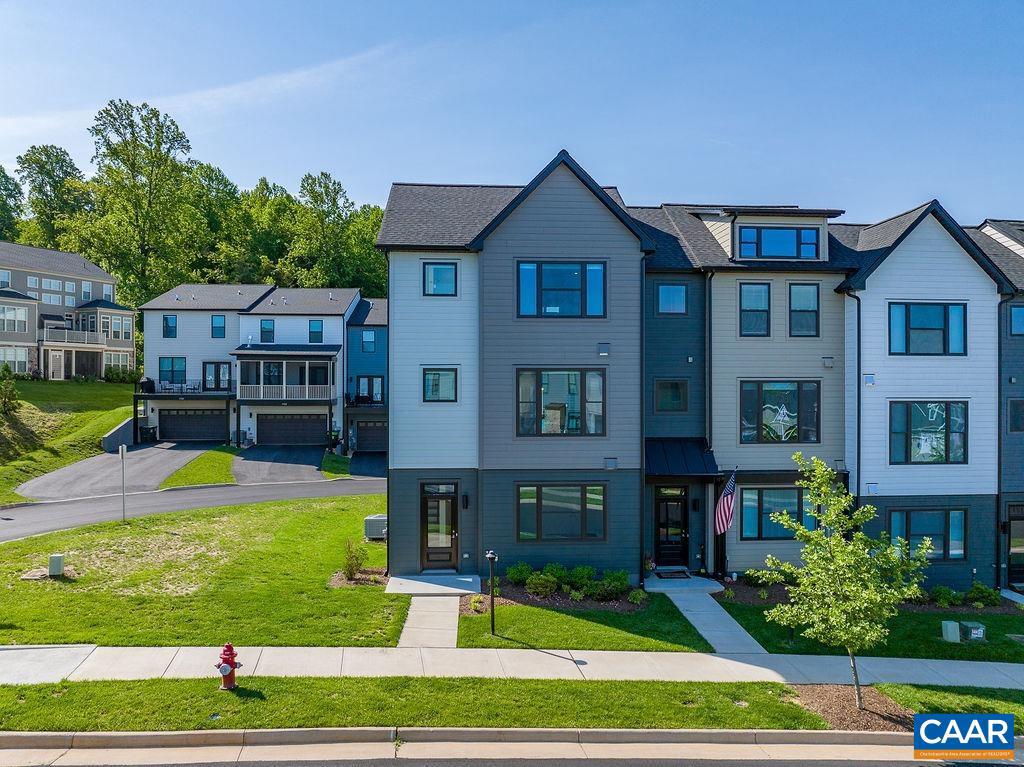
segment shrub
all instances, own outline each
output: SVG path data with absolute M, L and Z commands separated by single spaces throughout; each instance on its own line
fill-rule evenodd
M 1014 604 L 1015 608 L 1022 612 L 1024 612 L 1024 603 L 1016 602 L 1014 602 Z
M 470 599 L 470 605 L 471 609 L 475 612 L 483 612 L 483 596 L 479 594 L 475 594 Z
M 610 588 L 614 589 L 618 595 L 624 594 L 630 590 L 630 583 L 628 571 L 623 570 L 616 570 L 614 571 L 606 571 L 603 575 L 602 582 L 608 583 Z
M 5 361 L 0 369 L 0 413 L 7 415 L 13 413 L 21 407 L 21 403 L 14 383 L 13 374 L 10 365 Z
M 986 607 L 985 603 L 981 601 L 977 601 L 970 603 L 972 608 L 980 610 Z
M 722 593 L 722 597 L 724 600 L 731 601 L 735 598 L 735 591 L 731 588 L 726 588 Z
M 768 592 L 766 588 L 761 588 L 758 592 L 758 597 L 763 601 L 767 601 L 768 597 Z
M 544 575 L 547 575 L 555 578 L 560 585 L 568 582 L 569 572 L 565 566 L 559 563 L 547 563 L 544 567 L 542 571 Z
M 569 594 L 569 599 L 574 602 L 580 602 L 584 600 L 585 594 L 582 590 L 571 590 Z M 1024 609 L 1024 604 L 1017 604 L 1023 611 Z
M 983 606 L 996 607 L 1001 604 L 1002 597 L 999 591 L 984 584 L 979 582 L 974 582 L 963 598 L 968 602 L 973 603 L 980 602 Z
M 519 562 L 506 569 L 505 576 L 508 581 L 514 585 L 519 586 L 525 585 L 530 576 L 534 573 L 533 568 L 528 564 L 524 562 Z
M 571 588 L 582 592 L 594 580 L 596 573 L 595 568 L 585 565 L 581 565 L 571 569 L 568 574 L 568 582 Z
M 358 543 L 352 539 L 347 539 L 344 545 L 342 564 L 342 571 L 348 581 L 352 581 L 363 567 L 368 559 L 368 551 L 366 547 Z
M 749 570 L 739 575 L 737 580 L 746 585 L 752 587 L 763 585 L 763 581 L 758 571 L 754 570 Z
M 940 607 L 945 608 L 963 604 L 963 595 L 947 586 L 939 585 L 933 588 L 930 593 L 932 601 Z
M 558 587 L 558 581 L 552 576 L 541 573 L 534 573 L 526 580 L 526 588 L 527 592 L 536 597 L 541 599 L 550 597 L 555 592 Z
M 646 602 L 648 598 L 647 592 L 642 589 L 639 588 L 631 590 L 627 598 L 630 603 L 636 605 L 640 605 Z
M 601 580 L 591 582 L 585 590 L 588 596 L 599 601 L 612 601 L 627 593 L 631 589 L 627 571 L 606 571 Z
M 105 369 L 103 378 L 106 382 L 115 383 L 137 383 L 141 377 L 141 372 L 137 369 L 111 367 Z

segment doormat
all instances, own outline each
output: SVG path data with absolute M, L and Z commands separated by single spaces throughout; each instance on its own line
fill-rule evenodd
M 688 579 L 692 576 L 686 571 L 675 571 L 661 572 L 655 571 L 655 576 L 661 579 Z

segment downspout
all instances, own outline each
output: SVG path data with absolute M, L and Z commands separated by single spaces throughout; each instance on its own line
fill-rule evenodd
M 388 276 L 387 300 L 387 345 L 386 374 L 387 390 L 386 394 L 388 406 L 388 434 L 389 438 L 388 453 L 388 464 L 386 468 L 387 485 L 386 498 L 386 524 L 388 532 L 386 536 L 386 572 L 389 576 L 391 572 L 391 544 L 392 532 L 390 526 L 391 493 L 390 489 L 392 485 L 390 478 L 391 471 L 390 464 L 393 453 L 390 442 L 392 433 L 391 424 L 391 409 L 393 400 L 391 396 L 392 372 L 391 358 L 392 354 L 393 337 L 390 316 L 391 311 L 390 290 L 390 262 L 389 251 L 384 249 L 383 253 L 388 268 L 386 272 Z M 346 336 L 345 343 L 350 340 Z
M 639 415 L 640 433 L 640 474 L 639 505 L 640 513 L 639 536 L 639 586 L 643 586 L 645 578 L 645 537 L 646 497 L 647 493 L 645 449 L 646 443 L 646 388 L 647 384 L 646 369 L 646 315 L 647 297 L 646 270 L 647 254 L 641 259 L 640 292 L 641 307 L 640 318 L 640 380 L 641 384 L 639 401 L 640 411 Z
M 1003 433 L 1004 427 L 1003 368 L 1002 364 L 1004 352 L 1004 306 L 1015 297 L 1012 293 L 1002 298 L 997 307 L 998 344 L 997 351 L 997 372 L 998 376 L 997 391 L 998 400 L 997 407 L 997 480 L 995 534 L 995 585 L 997 589 L 1002 587 L 1002 558 L 1003 538 L 1002 529 L 1003 505 Z
M 713 270 L 708 272 L 706 283 L 704 320 L 705 320 L 705 348 L 704 352 L 705 366 L 705 432 L 709 451 L 713 451 L 713 399 L 712 392 L 713 350 L 712 331 L 713 327 L 712 312 L 713 306 L 712 283 L 715 274 Z M 719 571 L 719 549 L 717 538 L 713 533 L 711 541 L 710 552 L 714 561 L 714 569 L 708 566 L 707 552 L 705 552 L 704 566 L 709 574 Z M 709 522 L 713 527 L 714 521 L 714 480 L 712 480 L 712 495 L 709 502 L 705 501 L 705 540 L 706 542 Z
M 856 417 L 855 452 L 856 472 L 855 507 L 860 508 L 861 488 L 863 484 L 861 475 L 862 451 L 861 427 L 862 419 L 862 334 L 861 311 L 862 305 L 861 300 L 854 290 L 849 290 L 846 294 L 856 302 Z

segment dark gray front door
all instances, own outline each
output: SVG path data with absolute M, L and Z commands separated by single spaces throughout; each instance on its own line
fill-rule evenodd
M 688 529 L 687 496 L 685 488 L 657 488 L 656 495 L 655 552 L 653 557 L 657 566 L 688 566 Z
M 388 447 L 387 421 L 358 421 L 356 435 L 356 449 L 360 451 L 386 451 Z
M 257 415 L 257 428 L 256 443 L 262 445 L 326 445 L 328 437 L 327 417 L 325 413 L 318 414 L 296 413 L 266 413 Z
M 1013 504 L 1009 508 L 1009 529 L 1008 576 L 1009 583 L 1019 590 L 1024 586 L 1024 505 Z
M 172 441 L 227 441 L 227 417 L 224 409 L 162 409 L 159 414 L 158 439 Z
M 426 483 L 421 486 L 421 561 L 423 569 L 455 569 L 458 563 L 457 526 L 457 486 L 453 483 Z

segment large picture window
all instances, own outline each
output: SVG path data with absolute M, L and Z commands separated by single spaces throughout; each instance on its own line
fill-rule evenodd
M 966 555 L 966 510 L 892 510 L 890 514 L 890 535 L 892 540 L 901 538 L 907 541 L 912 551 L 920 547 L 926 537 L 931 540 L 932 550 L 927 557 L 932 560 L 963 560 Z
M 517 371 L 518 408 L 517 431 L 518 436 L 601 436 L 605 434 L 605 371 L 592 369 L 567 370 L 527 369 Z
M 894 355 L 966 355 L 966 304 L 915 303 L 889 303 L 889 354 Z
M 814 260 L 819 258 L 819 232 L 818 228 L 739 226 L 739 235 L 738 254 L 740 258 L 775 259 L 802 259 Z
M 159 380 L 164 383 L 183 384 L 186 379 L 186 357 L 159 357 Z
M 740 431 L 741 443 L 820 443 L 820 383 L 816 381 L 742 381 L 741 386 Z
M 605 485 L 522 485 L 517 487 L 517 539 L 522 542 L 543 541 L 573 541 L 604 540 L 606 531 Z
M 967 402 L 943 402 L 913 401 L 913 402 L 890 402 L 890 464 L 967 464 Z
M 0 328 L 7 332 L 27 333 L 27 308 L 23 307 L 5 306 L 0 306 Z
M 423 372 L 423 402 L 457 402 L 457 368 L 425 368 Z
M 793 539 L 793 533 L 771 519 L 771 515 L 778 512 L 786 512 L 793 519 L 800 522 L 809 529 L 813 528 L 815 521 L 811 514 L 806 514 L 803 505 L 803 491 L 799 488 L 741 488 L 740 493 L 741 515 L 741 540 L 770 540 Z
M 741 283 L 739 287 L 740 319 L 740 335 L 746 337 L 766 337 L 770 335 L 770 283 Z
M 18 373 L 23 374 L 28 372 L 28 349 L 25 347 L 4 347 L 0 349 L 0 366 L 7 363 L 13 373 Z
M 517 267 L 518 299 L 518 315 L 525 317 L 539 316 L 548 317 L 605 317 L 605 300 L 606 292 L 604 263 L 519 262 Z

